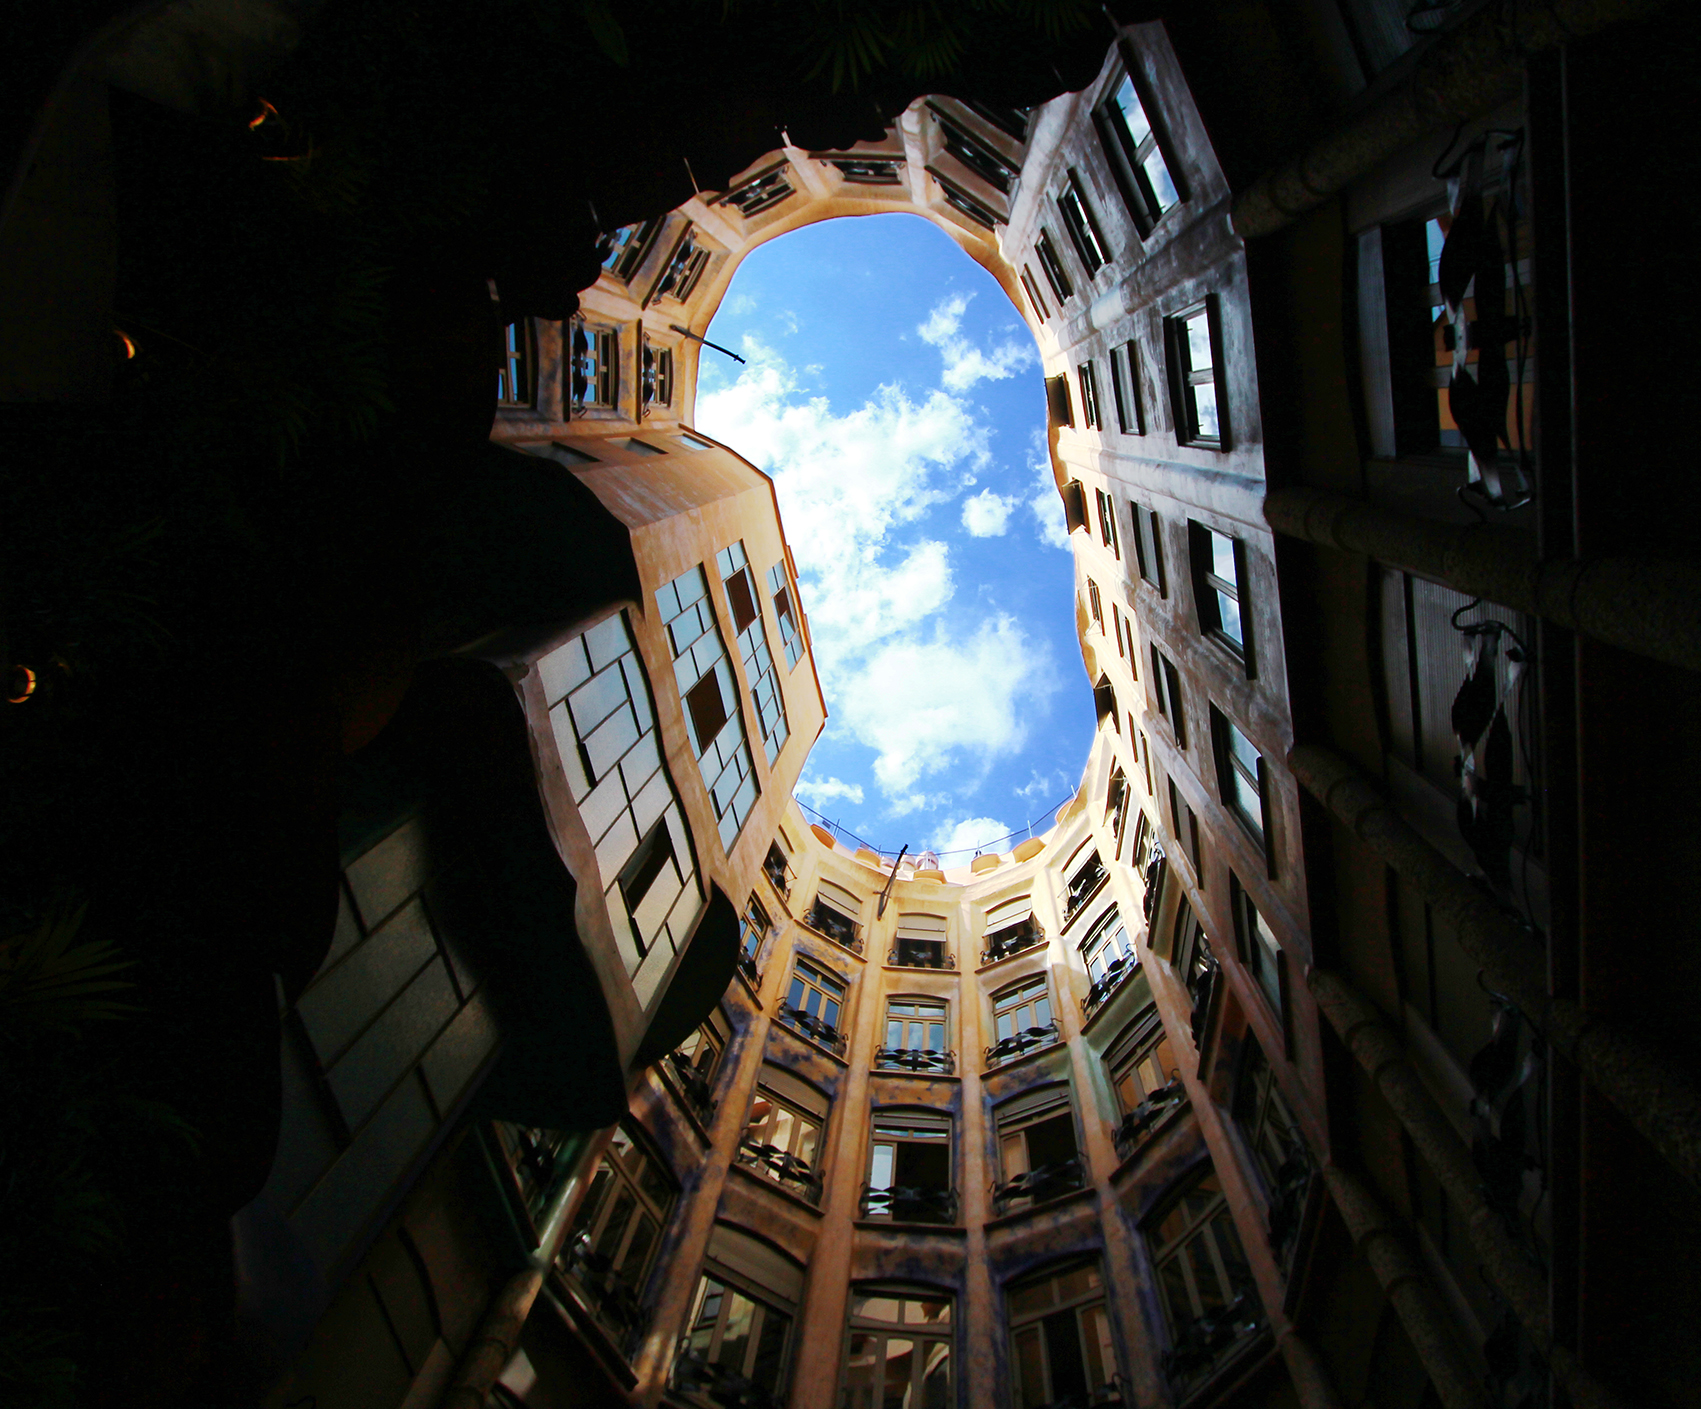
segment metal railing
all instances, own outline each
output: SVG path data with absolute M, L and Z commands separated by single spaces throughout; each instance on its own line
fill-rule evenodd
M 595 1315 L 627 1338 L 637 1335 L 648 1321 L 648 1311 L 641 1305 L 637 1293 L 619 1274 L 612 1259 L 594 1249 L 585 1235 L 581 1234 L 558 1258 L 557 1267 L 583 1295 Z
M 791 870 L 789 863 L 773 864 L 772 857 L 764 860 L 761 869 L 781 899 L 789 899 L 791 884 Z
M 1165 1116 L 1187 1100 L 1185 1089 L 1178 1076 L 1163 1087 L 1156 1089 L 1145 1097 L 1136 1108 L 1126 1115 L 1115 1130 L 1113 1138 L 1119 1158 L 1128 1159 L 1142 1141 Z
M 668 1053 L 668 1060 L 676 1083 L 686 1103 L 704 1126 L 712 1124 L 718 1106 L 708 1081 L 688 1060 L 676 1051 Z
M 1077 1156 L 1026 1172 L 994 1186 L 992 1194 L 995 1214 L 1011 1211 L 1011 1205 L 1021 1204 L 1030 1207 L 1073 1192 L 1084 1186 L 1085 1170 L 1082 1160 Z
M 1096 858 L 1068 886 L 1064 901 L 1064 923 L 1066 924 L 1078 914 L 1108 879 L 1108 872 L 1101 861 Z
M 838 1029 L 816 1016 L 794 1006 L 787 1001 L 782 1000 L 776 1014 L 778 1020 L 789 1027 L 832 1051 L 837 1055 L 843 1056 L 846 1048 L 846 1037 Z
M 940 1051 L 932 1049 L 916 1049 L 883 1047 L 876 1050 L 873 1057 L 873 1064 L 876 1069 L 954 1074 L 956 1070 L 956 1057 L 954 1051 Z
M 996 932 L 994 936 L 989 936 L 992 942 L 981 953 L 981 962 L 985 964 L 995 962 L 1022 952 L 1045 942 L 1046 936 L 1044 929 L 1036 922 L 1025 922 L 1022 926 Z
M 856 953 L 861 953 L 863 948 L 862 930 L 860 925 L 831 907 L 817 902 L 805 916 L 804 923 L 815 932 Z
M 1081 1001 L 1083 1016 L 1090 1017 L 1141 965 L 1137 954 L 1129 953 L 1116 958 L 1106 965 L 1104 974 L 1092 984 L 1087 995 Z
M 796 1155 L 774 1146 L 745 1137 L 740 1142 L 735 1158 L 737 1163 L 757 1170 L 814 1206 L 819 1206 L 823 1185 L 822 1178 L 809 1162 Z
M 676 1353 L 671 1378 L 674 1392 L 703 1396 L 724 1409 L 779 1409 L 781 1402 L 772 1390 L 706 1357 L 682 1342 Z
M 1178 1331 L 1172 1347 L 1162 1355 L 1162 1368 L 1178 1399 L 1201 1384 L 1229 1362 L 1240 1348 L 1263 1328 L 1263 1312 L 1255 1293 L 1246 1289 L 1225 1307 L 1200 1317 Z
M 958 1222 L 956 1190 L 946 1188 L 901 1186 L 881 1189 L 865 1186 L 861 1201 L 861 1214 L 867 1218 L 887 1218 L 894 1222 L 953 1225 Z
M 989 1069 L 1028 1052 L 1060 1041 L 1060 1033 L 1057 1025 L 1055 1021 L 1045 1025 L 1019 1030 L 996 1042 L 984 1050 L 984 1066 Z
M 761 984 L 761 972 L 751 954 L 741 949 L 737 957 L 736 964 L 738 970 L 744 977 L 753 989 L 759 989 Z
M 903 942 L 889 952 L 887 963 L 893 966 L 941 970 L 956 970 L 956 958 L 942 942 L 923 941 L 907 943 Z

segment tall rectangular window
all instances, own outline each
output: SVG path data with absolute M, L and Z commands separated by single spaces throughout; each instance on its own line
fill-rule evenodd
M 717 1223 L 710 1235 L 704 1267 L 692 1300 L 672 1370 L 671 1389 L 717 1403 L 782 1404 L 786 1397 L 794 1321 L 803 1290 L 804 1269 L 785 1254 L 729 1225 Z
M 1284 1031 L 1286 1013 L 1282 990 L 1284 959 L 1280 944 L 1237 877 L 1231 876 L 1231 900 L 1233 908 L 1238 956 L 1243 966 L 1257 981 L 1269 1002 L 1271 1009 L 1283 1021 Z
M 704 570 L 698 565 L 657 591 L 658 608 L 667 632 L 692 744 L 717 817 L 721 842 L 729 852 L 759 793 L 732 668 L 715 618 Z
M 1156 511 L 1137 503 L 1131 503 L 1130 508 L 1135 528 L 1135 544 L 1138 570 L 1141 578 L 1156 588 L 1160 595 L 1167 595 L 1167 582 L 1162 552 L 1162 539 L 1159 518 Z
M 952 1340 L 952 1302 L 931 1289 L 898 1287 L 853 1287 L 849 1310 L 845 1378 L 845 1409 L 947 1409 L 953 1402 L 951 1372 Z
M 746 1122 L 742 1143 L 758 1145 L 771 1154 L 781 1154 L 800 1164 L 803 1170 L 813 1170 L 817 1166 L 822 1134 L 829 1109 L 826 1098 L 781 1067 L 765 1062 Z
M 1089 611 L 1092 620 L 1101 633 L 1104 629 L 1104 624 L 1101 598 L 1097 584 L 1089 579 L 1087 583 Z
M 713 1122 L 716 1105 L 714 1087 L 721 1060 L 729 1039 L 729 1028 L 718 1007 L 682 1044 L 668 1055 L 667 1067 L 663 1071 L 683 1095 L 688 1106 L 706 1126 Z
M 1215 299 L 1209 299 L 1165 321 L 1170 361 L 1172 390 L 1176 406 L 1177 436 L 1179 443 L 1217 449 L 1228 448 L 1223 413 L 1224 390 Z
M 653 245 L 663 223 L 662 218 L 654 218 L 640 223 L 629 225 L 602 237 L 606 251 L 603 263 L 604 269 L 623 282 L 629 283 Z
M 641 1001 L 646 1005 L 704 903 L 690 835 L 663 758 L 647 680 L 624 614 L 619 612 L 539 660 L 537 667 L 568 788 L 594 846 L 617 947 Z
M 953 121 L 936 104 L 928 103 L 939 127 L 945 150 L 972 172 L 1002 193 L 1008 195 L 1020 175 L 1019 168 L 963 126 Z
M 1144 434 L 1146 430 L 1142 399 L 1140 393 L 1138 347 L 1133 340 L 1112 348 L 1110 355 L 1111 381 L 1119 431 L 1125 434 Z
M 627 1346 L 643 1324 L 641 1298 L 678 1188 L 663 1164 L 640 1144 L 625 1125 L 617 1129 L 592 1179 L 555 1266 L 577 1301 Z
M 1142 235 L 1148 235 L 1159 220 L 1182 200 L 1153 127 L 1130 76 L 1125 74 L 1115 91 L 1095 112 L 1095 121 L 1125 201 Z
M 1171 1383 L 1181 1393 L 1206 1379 L 1238 1341 L 1261 1324 L 1262 1315 L 1251 1273 L 1215 1170 L 1207 1170 L 1180 1192 L 1147 1228 L 1146 1237 L 1171 1338 L 1177 1354 L 1171 1357 Z
M 944 1001 L 921 998 L 899 997 L 888 1000 L 884 1050 L 890 1052 L 930 1052 L 944 1054 L 947 1050 L 947 1009 Z
M 753 965 L 757 959 L 763 942 L 772 927 L 770 916 L 753 892 L 749 898 L 741 919 L 740 954 Z
M 951 1162 L 951 1117 L 943 1112 L 896 1110 L 876 1111 L 871 1130 L 869 1175 L 862 1202 L 864 1216 L 887 1217 L 899 1222 L 955 1223 L 955 1202 L 952 1191 Z
M 1079 946 L 1083 963 L 1093 983 L 1097 985 L 1107 980 L 1118 981 L 1132 971 L 1137 962 L 1134 947 L 1117 908 L 1114 904 L 1094 924 Z
M 1028 266 L 1024 265 L 1021 271 L 1020 280 L 1023 288 L 1035 313 L 1039 319 L 1044 320 L 1048 318 L 1049 314 L 1042 300 L 1039 295 L 1036 283 Z
M 671 406 L 673 399 L 674 373 L 674 356 L 671 348 L 655 345 L 645 340 L 642 362 L 642 390 L 644 406 Z
M 1083 192 L 1078 175 L 1071 169 L 1057 197 L 1058 209 L 1065 228 L 1083 264 L 1090 276 L 1110 261 L 1104 243 Z
M 889 962 L 906 967 L 941 969 L 954 966 L 947 939 L 948 922 L 944 916 L 920 912 L 912 912 L 899 915 L 894 947 L 889 956 Z
M 1180 1080 L 1179 1066 L 1167 1034 L 1155 1010 L 1149 1008 L 1146 1013 L 1137 1017 L 1108 1053 L 1106 1060 L 1111 1082 L 1124 1117 L 1131 1115 L 1156 1095 Z
M 741 541 L 736 541 L 717 554 L 717 565 L 726 591 L 755 714 L 768 763 L 772 766 L 790 733 L 779 680 L 769 648 L 759 608 L 755 581 Z
M 592 410 L 607 410 L 616 408 L 619 388 L 618 349 L 618 333 L 616 329 L 587 323 L 582 317 L 570 320 L 566 364 L 568 400 L 570 415 Z
M 1150 647 L 1152 668 L 1151 683 L 1154 700 L 1160 714 L 1170 726 L 1179 747 L 1186 748 L 1187 742 L 1185 712 L 1178 671 L 1172 661 L 1155 644 Z
M 800 957 L 796 961 L 785 1007 L 779 1012 L 782 1020 L 830 1046 L 841 1047 L 844 1041 L 840 1026 L 847 986 L 844 980 L 823 966 Z
M 784 560 L 770 567 L 768 575 L 769 588 L 779 626 L 788 668 L 795 667 L 804 650 L 804 638 L 797 618 Z
M 1056 1040 L 1058 1031 L 1054 1022 L 1046 976 L 1041 972 L 998 992 L 992 999 L 995 1042 L 988 1052 L 989 1064 L 995 1064 Z
M 1060 305 L 1070 297 L 1073 289 L 1048 231 L 1042 230 L 1035 243 L 1035 254 L 1053 294 Z
M 1069 877 L 1063 899 L 1064 923 L 1066 927 L 1083 909 L 1108 880 L 1108 873 L 1096 848 L 1088 851 Z
M 1116 557 L 1120 559 L 1120 550 L 1114 498 L 1104 490 L 1095 490 L 1101 540 L 1106 547 L 1110 548 Z
M 1014 1098 L 994 1108 L 994 1118 L 998 1135 L 1000 1178 L 994 1192 L 994 1206 L 999 1215 L 1068 1193 L 1081 1186 L 1083 1174 L 1068 1086 L 1050 1085 Z
M 1006 1289 L 1016 1409 L 1046 1409 L 1054 1404 L 1098 1402 L 1098 1392 L 1113 1381 L 1117 1373 L 1110 1320 L 1105 1305 L 1105 1287 L 1097 1259 L 1021 1281 Z
M 1249 660 L 1248 635 L 1242 609 L 1246 568 L 1244 543 L 1197 522 L 1189 521 L 1189 532 L 1195 591 L 1202 629 L 1244 661 Z
M 789 162 L 780 161 L 759 172 L 718 199 L 717 203 L 732 206 L 748 219 L 781 203 L 795 192 L 787 177 Z
M 1212 719 L 1220 795 L 1224 803 L 1260 845 L 1264 847 L 1267 838 L 1268 810 L 1266 770 L 1262 758 L 1250 740 L 1237 726 L 1213 706 Z
M 528 318 L 505 323 L 502 333 L 502 352 L 498 365 L 498 406 L 513 408 L 530 408 L 535 404 L 536 392 L 535 361 L 533 349 L 531 324 Z
M 1077 372 L 1083 407 L 1083 418 L 1084 428 L 1095 429 L 1100 428 L 1101 422 L 1096 376 L 1093 362 L 1089 360 L 1084 362 L 1078 367 Z
M 847 889 L 824 877 L 818 882 L 816 896 L 803 921 L 813 929 L 847 948 L 860 952 L 862 945 L 861 928 L 855 917 L 861 912 L 861 900 Z
M 710 258 L 709 251 L 696 244 L 694 229 L 688 225 L 680 236 L 645 304 L 646 307 L 660 297 L 667 296 L 683 302 L 690 298 L 707 267 Z

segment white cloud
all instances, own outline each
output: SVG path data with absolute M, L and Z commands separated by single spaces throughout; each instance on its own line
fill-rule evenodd
M 748 292 L 740 290 L 731 294 L 721 302 L 717 311 L 734 316 L 742 316 L 754 312 L 757 306 L 756 298 Z
M 860 784 L 846 782 L 836 777 L 831 777 L 824 779 L 802 778 L 794 787 L 794 795 L 811 802 L 818 807 L 833 800 L 843 800 L 856 804 L 862 804 L 864 800 L 864 790 Z
M 939 855 L 946 866 L 962 866 L 975 850 L 990 849 L 991 845 L 1008 837 L 1012 830 L 1007 824 L 994 818 L 982 816 L 959 820 L 949 819 L 942 824 L 935 837 L 932 848 Z
M 961 517 L 963 526 L 972 537 L 1000 536 L 1007 532 L 1010 514 L 1019 502 L 1018 497 L 998 495 L 989 488 L 964 500 Z
M 1049 463 L 1042 461 L 1034 466 L 1037 488 L 1028 505 L 1038 522 L 1039 536 L 1043 543 L 1071 552 L 1068 529 L 1061 498 Z
M 1034 365 L 1038 357 L 1031 337 L 1008 339 L 986 353 L 961 332 L 962 317 L 973 295 L 960 293 L 946 297 L 931 310 L 927 318 L 916 330 L 925 342 L 938 348 L 944 361 L 942 384 L 947 391 L 965 392 L 980 380 L 1004 380 Z
M 1043 775 L 1036 769 L 1032 773 L 1029 782 L 1021 787 L 1013 789 L 1014 795 L 1022 799 L 1031 807 L 1046 807 L 1066 799 L 1073 792 L 1073 785 L 1067 774 L 1061 769 L 1055 769 Z

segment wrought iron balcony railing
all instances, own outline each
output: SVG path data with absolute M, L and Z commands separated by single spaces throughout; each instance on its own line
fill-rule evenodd
M 942 970 L 956 970 L 956 959 L 943 943 L 925 942 L 911 943 L 903 943 L 889 952 L 887 963 L 893 966 Z
M 1274 1190 L 1269 1212 L 1268 1233 L 1269 1243 L 1279 1265 L 1286 1268 L 1300 1231 L 1314 1167 L 1309 1151 L 1303 1144 L 1295 1143 L 1289 1146 L 1286 1158 L 1276 1172 Z
M 781 1000 L 776 1016 L 781 1022 L 841 1056 L 845 1053 L 846 1037 L 836 1028 L 818 1017 Z
M 1113 960 L 1107 965 L 1102 976 L 1093 983 L 1088 993 L 1081 1001 L 1083 1016 L 1089 1017 L 1141 966 L 1137 954 L 1129 953 Z
M 988 936 L 988 945 L 981 953 L 982 964 L 992 963 L 1025 951 L 1045 942 L 1046 937 L 1043 927 L 1035 922 L 994 933 Z
M 627 1340 L 636 1336 L 648 1322 L 648 1313 L 639 1300 L 637 1292 L 620 1276 L 611 1258 L 596 1251 L 585 1235 L 581 1235 L 560 1256 L 557 1265 L 583 1297 L 597 1317 Z
M 1162 1356 L 1162 1368 L 1178 1398 L 1200 1385 L 1231 1360 L 1239 1349 L 1264 1327 L 1263 1311 L 1254 1292 L 1245 1290 L 1226 1306 L 1200 1317 L 1179 1331 L 1171 1348 Z
M 700 1396 L 725 1409 L 779 1409 L 780 1401 L 772 1390 L 706 1357 L 682 1343 L 676 1354 L 672 1372 L 672 1387 L 675 1392 Z
M 1095 1389 L 1073 1393 L 1049 1402 L 1041 1409 L 1108 1409 L 1131 1402 L 1131 1396 L 1125 1396 L 1121 1375 L 1112 1375 L 1107 1382 Z
M 1032 1027 L 1014 1032 L 985 1049 L 985 1068 L 990 1069 L 1033 1050 L 1056 1043 L 1060 1040 L 1059 1030 L 1055 1021 L 1042 1026 Z
M 741 950 L 738 955 L 736 962 L 738 970 L 749 983 L 753 989 L 759 989 L 761 982 L 761 973 L 752 955 L 745 951 Z
M 1128 1113 L 1117 1127 L 1113 1137 L 1119 1158 L 1128 1159 L 1155 1126 L 1169 1113 L 1187 1100 L 1184 1086 L 1178 1076 L 1164 1086 L 1152 1092 L 1133 1110 Z
M 863 941 L 860 925 L 832 908 L 817 902 L 806 915 L 804 923 L 816 932 L 854 952 L 862 953 Z
M 1003 1214 L 1018 1205 L 1031 1206 L 1071 1193 L 1083 1186 L 1085 1175 L 1084 1162 L 1077 1156 L 1025 1172 L 993 1187 L 993 1199 L 995 1214 Z
M 775 865 L 770 862 L 764 862 L 762 870 L 777 893 L 782 899 L 789 899 L 791 879 L 788 865 Z
M 874 1053 L 873 1064 L 876 1069 L 953 1074 L 956 1069 L 956 1057 L 954 1052 L 929 1049 L 915 1049 L 882 1047 Z
M 1095 858 L 1071 882 L 1067 889 L 1064 902 L 1064 919 L 1065 925 L 1077 915 L 1108 878 L 1108 873 L 1101 860 Z
M 865 1186 L 861 1202 L 862 1216 L 869 1218 L 888 1218 L 894 1222 L 954 1225 L 958 1222 L 956 1190 L 946 1188 L 901 1186 L 882 1189 Z
M 822 1190 L 822 1179 L 809 1162 L 796 1155 L 776 1147 L 746 1137 L 741 1140 L 736 1155 L 736 1162 L 764 1174 L 813 1206 L 819 1206 Z
M 713 1123 L 717 1105 L 708 1081 L 688 1060 L 677 1051 L 667 1054 L 675 1082 L 686 1103 L 705 1127 Z

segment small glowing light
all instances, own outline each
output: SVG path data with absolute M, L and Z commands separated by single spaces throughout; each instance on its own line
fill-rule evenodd
M 7 697 L 8 702 L 16 704 L 25 702 L 35 693 L 37 682 L 36 674 L 29 666 L 16 665 L 13 672 L 13 686 L 18 692 Z
M 123 330 L 115 328 L 114 331 L 123 344 L 125 351 L 125 360 L 130 360 L 135 358 L 137 354 L 137 348 L 135 343 Z
M 263 124 L 269 117 L 274 118 L 278 117 L 276 110 L 267 100 L 260 99 L 261 110 L 248 124 L 251 130 L 256 128 Z

